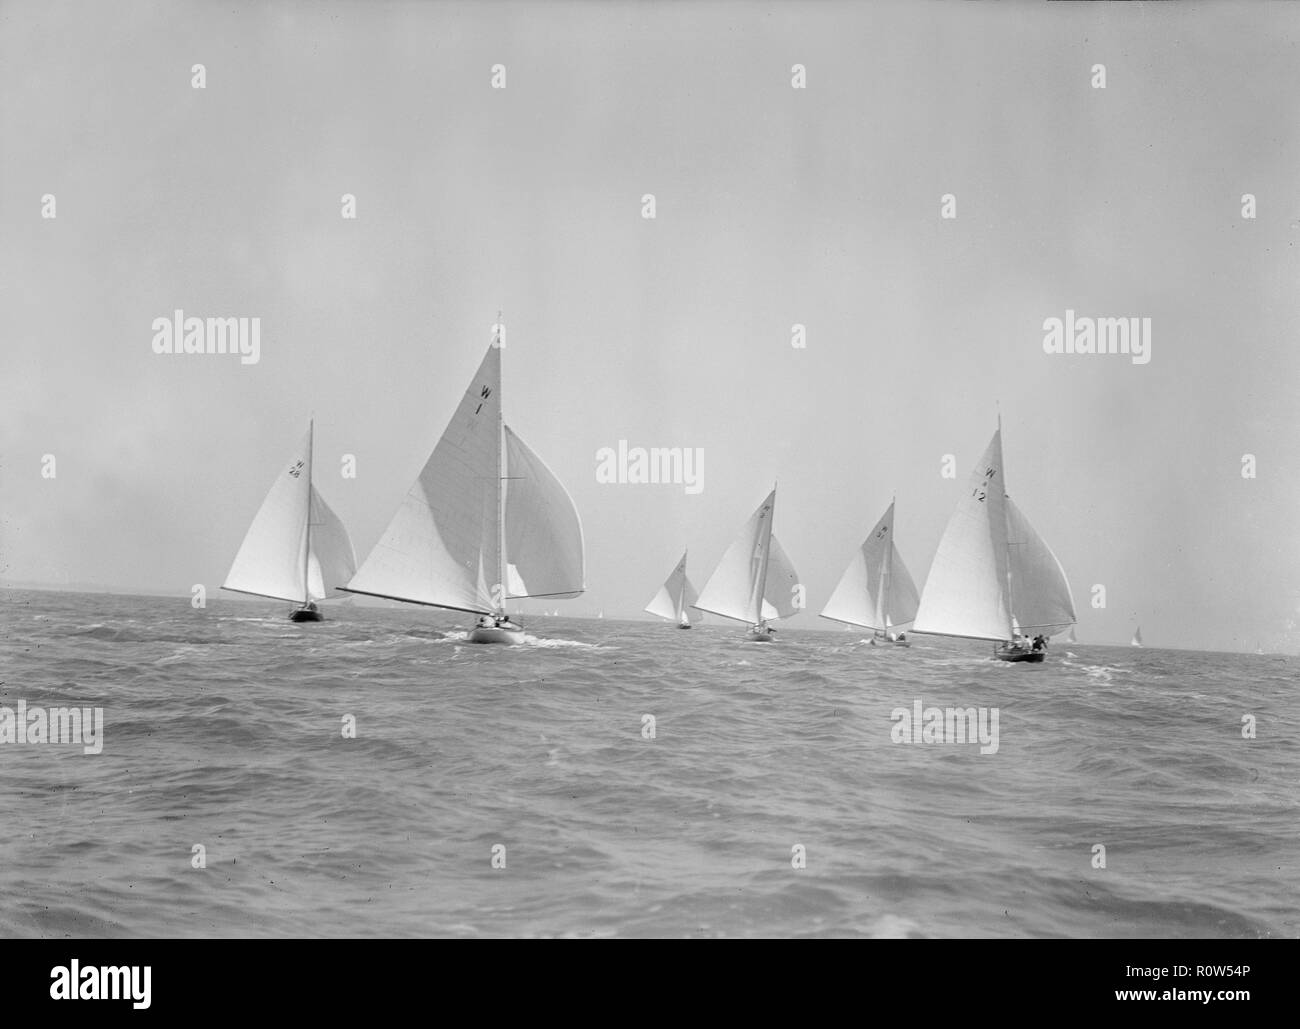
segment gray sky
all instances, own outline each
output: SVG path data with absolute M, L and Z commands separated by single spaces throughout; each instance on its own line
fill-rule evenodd
M 594 4 L 68 4 L 0 3 L 0 532 L 0 577 L 11 582 L 94 582 L 155 591 L 219 585 L 276 469 L 316 413 L 316 480 L 365 557 L 427 456 L 480 360 L 499 307 L 506 311 L 505 416 L 575 496 L 586 530 L 589 592 L 565 612 L 638 613 L 688 544 L 697 586 L 777 478 L 776 531 L 808 587 L 810 628 L 853 550 L 896 492 L 898 545 L 919 586 L 965 479 L 1002 413 L 1009 492 L 1060 557 L 1073 586 L 1082 639 L 1125 639 L 1139 620 L 1151 645 L 1300 649 L 1296 257 L 1300 8 L 1284 5 Z M 178 307 L 190 315 L 261 317 L 262 360 L 153 354 L 151 322 Z M 1043 354 L 1043 319 L 1078 315 L 1152 318 L 1153 360 Z M 704 488 L 596 484 L 595 451 L 623 439 L 634 445 L 704 448 Z M 340 218 L 341 194 L 357 195 L 358 219 Z M 357 455 L 357 479 L 339 477 L 341 454 Z M 956 194 L 957 219 L 939 219 L 942 194 Z M 790 347 L 791 324 L 807 325 L 807 349 Z M 1241 194 L 1257 196 L 1258 219 L 1241 218 Z M 641 218 L 641 194 L 656 194 L 657 219 Z M 1106 610 L 1090 607 L 1091 584 L 1107 586 Z M 807 89 L 790 88 L 792 64 L 807 66 Z M 957 455 L 957 479 L 940 478 L 943 454 Z M 191 89 L 192 64 L 206 65 L 207 89 Z M 57 219 L 40 218 L 45 193 L 57 196 Z M 490 88 L 495 63 L 507 67 L 507 89 Z M 1258 458 L 1258 478 L 1242 479 L 1244 453 Z M 45 453 L 57 457 L 57 479 L 40 477 Z M 1106 89 L 1091 88 L 1095 63 L 1106 64 Z

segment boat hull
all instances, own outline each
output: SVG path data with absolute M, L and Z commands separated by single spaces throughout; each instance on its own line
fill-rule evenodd
M 764 627 L 759 629 L 751 629 L 745 636 L 745 641 L 760 643 L 773 643 L 775 640 L 775 631 L 769 628 Z
M 910 647 L 910 641 L 894 639 L 887 639 L 879 637 L 872 637 L 869 641 L 869 645 L 883 647 Z
M 478 644 L 492 644 L 515 645 L 522 643 L 525 635 L 523 628 L 512 624 L 489 626 L 477 626 L 469 632 L 468 642 Z
M 1046 651 L 999 651 L 996 655 L 998 660 L 1009 662 L 1040 663 L 1044 661 L 1046 656 Z
M 679 624 L 676 628 L 683 630 L 688 630 L 694 627 L 690 624 Z
M 323 616 L 321 612 L 314 607 L 295 609 L 290 615 L 290 620 L 294 622 L 318 622 L 323 621 Z

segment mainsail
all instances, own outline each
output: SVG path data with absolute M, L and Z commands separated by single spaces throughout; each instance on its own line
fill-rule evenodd
M 821 613 L 822 617 L 885 632 L 912 622 L 916 615 L 919 599 L 915 585 L 894 543 L 894 506 L 893 502 L 858 550 Z
M 504 614 L 506 597 L 575 596 L 585 589 L 582 529 L 571 498 L 547 467 L 502 420 L 500 347 L 494 340 L 452 418 L 384 534 L 345 589 L 357 593 L 484 614 Z
M 994 640 L 1013 639 L 1008 584 L 1009 565 L 1001 441 L 999 428 L 973 472 L 942 537 L 921 596 L 914 626 L 916 632 Z
M 1051 636 L 1073 625 L 1076 618 L 1068 583 L 1058 559 L 1007 495 L 999 427 L 974 471 L 942 537 L 922 595 L 914 624 L 915 632 L 1003 641 L 1012 640 L 1019 634 Z
M 346 528 L 311 484 L 313 430 L 310 426 L 293 455 L 277 476 L 249 528 L 223 585 L 223 589 L 300 603 L 323 599 L 348 579 L 356 565 Z
M 699 598 L 686 573 L 687 554 L 684 553 L 679 563 L 644 610 L 667 619 L 674 619 L 680 624 L 690 623 L 686 608 L 695 606 Z
M 792 564 L 772 534 L 775 488 L 746 523 L 739 536 L 728 549 L 693 606 L 700 610 L 756 625 L 766 620 L 792 615 L 802 608 L 798 578 Z

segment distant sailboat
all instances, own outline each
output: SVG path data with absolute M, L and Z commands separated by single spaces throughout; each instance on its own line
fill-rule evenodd
M 289 615 L 293 621 L 320 621 L 323 617 L 316 603 L 349 580 L 356 568 L 355 555 L 345 527 L 312 484 L 313 424 L 288 463 L 278 474 L 248 530 L 226 578 L 222 589 L 288 601 L 301 605 Z
M 1256 655 L 1262 655 L 1265 653 L 1262 648 L 1262 642 L 1257 642 L 1257 646 L 1255 651 Z
M 1131 641 L 1131 646 L 1140 648 L 1144 646 L 1142 639 L 1140 626 L 1136 628 Z
M 888 509 L 859 548 L 821 614 L 825 618 L 876 630 L 871 644 L 908 646 L 904 632 L 890 631 L 913 622 L 919 601 L 915 585 L 894 543 L 894 502 Z
M 693 628 L 686 609 L 695 605 L 699 598 L 686 573 L 687 554 L 685 553 L 676 567 L 644 610 L 664 618 L 676 620 L 678 629 L 689 629 Z
M 576 597 L 585 590 L 583 534 L 577 510 L 561 483 L 503 420 L 500 337 L 495 337 L 450 422 L 381 539 L 346 588 L 350 592 L 480 614 L 468 638 L 472 643 L 517 643 L 523 640 L 524 628 L 507 615 L 506 601 L 531 597 Z
M 796 604 L 798 576 L 772 532 L 776 491 L 775 487 L 747 522 L 738 538 L 732 543 L 703 589 L 695 608 L 727 618 L 747 623 L 751 627 L 745 639 L 755 642 L 772 642 L 775 631 L 767 621 L 796 614 L 799 608 Z
M 1045 640 L 1075 624 L 1076 618 L 1068 583 L 1059 561 L 1005 492 L 1000 422 L 999 426 L 973 473 L 940 542 L 923 591 L 914 624 L 914 632 L 996 641 L 995 656 L 1002 660 L 1040 662 L 1045 658 Z M 1030 643 L 1032 636 L 1041 637 L 1042 642 Z

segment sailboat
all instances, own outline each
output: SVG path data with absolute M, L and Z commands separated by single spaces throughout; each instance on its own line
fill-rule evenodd
M 1043 662 L 1047 639 L 1075 624 L 1076 618 L 1068 583 L 1059 561 L 1005 492 L 1000 422 L 943 534 L 923 591 L 913 628 L 915 632 L 995 641 L 995 657 L 1007 661 Z
M 350 579 L 356 568 L 355 554 L 345 527 L 312 484 L 312 456 L 314 427 L 312 423 L 289 462 L 282 467 L 251 524 L 222 587 L 227 590 L 289 601 L 299 605 L 289 616 L 294 622 L 317 621 L 324 619 L 316 603 Z
M 1140 648 L 1144 646 L 1142 639 L 1140 625 L 1135 630 L 1135 631 L 1131 640 L 1131 646 Z
M 746 523 L 739 536 L 727 550 L 693 607 L 699 610 L 746 623 L 751 626 L 745 638 L 753 642 L 773 642 L 775 630 L 767 624 L 771 620 L 791 616 L 800 609 L 797 600 L 798 575 L 772 532 L 776 486 Z
M 678 629 L 692 629 L 687 607 L 694 606 L 699 598 L 686 573 L 687 555 L 685 551 L 679 563 L 644 610 L 667 619 L 676 619 Z
M 820 616 L 826 618 L 875 630 L 871 644 L 909 646 L 905 632 L 890 631 L 913 622 L 919 599 L 915 585 L 894 544 L 894 501 L 856 552 Z
M 522 643 L 524 627 L 507 614 L 506 601 L 532 597 L 573 598 L 585 590 L 584 544 L 579 515 L 563 485 L 502 418 L 501 337 L 494 338 L 451 420 L 379 542 L 344 589 L 351 592 L 477 614 L 480 618 L 468 637 L 469 643 Z
M 1074 626 L 1071 626 L 1065 641 L 1069 644 L 1078 644 Z

